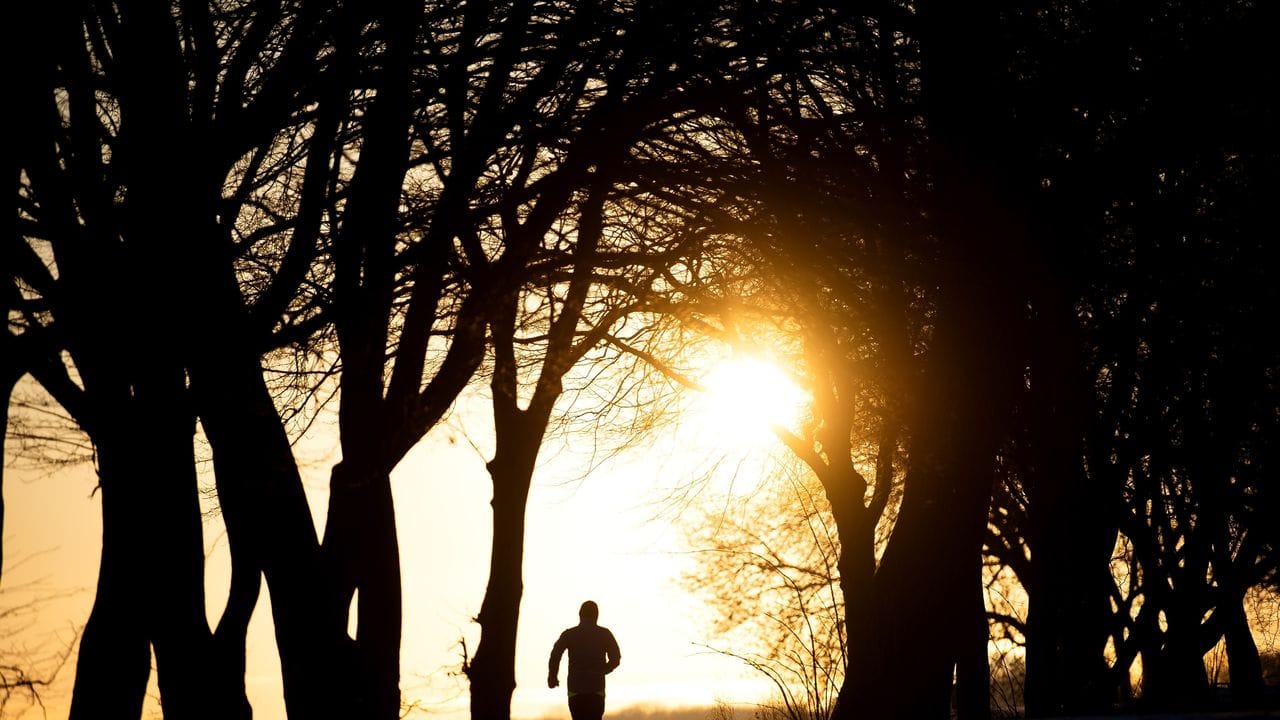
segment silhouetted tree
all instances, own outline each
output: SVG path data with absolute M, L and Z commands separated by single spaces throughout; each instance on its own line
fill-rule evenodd
M 264 570 L 272 592 L 288 704 L 293 708 L 324 702 L 319 691 L 340 668 L 333 648 L 346 627 L 319 602 L 319 547 L 286 437 L 263 377 L 260 358 L 276 318 L 263 325 L 246 310 L 237 279 L 239 255 L 263 235 L 238 236 L 242 209 L 270 212 L 263 200 L 302 156 L 318 170 L 330 160 L 323 150 L 299 155 L 291 142 L 309 133 L 308 88 L 321 72 L 322 13 L 266 4 L 103 9 L 53 16 L 40 25 L 29 106 L 32 142 L 22 157 L 27 190 L 19 194 L 25 243 L 18 243 L 24 284 L 49 304 L 23 337 L 51 336 L 44 355 L 55 359 L 64 344 L 74 363 L 74 376 L 61 362 L 40 381 L 89 432 L 98 450 L 104 502 L 104 550 L 95 607 L 81 647 L 73 713 L 138 714 L 150 663 L 148 642 L 155 642 L 165 709 L 178 715 L 246 715 L 243 686 L 244 634 Z M 204 617 L 203 559 L 191 444 L 197 410 L 215 452 L 220 501 L 231 539 L 234 571 L 230 601 L 215 634 Z M 320 214 L 302 209 L 282 221 L 303 256 Z M 275 299 L 255 309 L 270 311 L 306 278 L 296 269 L 278 274 Z M 310 185 L 325 188 L 329 173 L 312 169 Z M 172 179 L 174 156 L 184 158 L 181 183 Z M 148 557 L 168 571 L 161 577 L 147 571 Z M 139 596 L 156 605 L 151 611 L 130 599 Z
M 1073 2 L 1034 12 L 1008 10 L 992 45 L 1004 44 L 1012 90 L 1005 100 L 1023 120 L 1011 129 L 1005 143 L 1024 148 L 1007 181 L 1020 186 L 1024 212 L 1055 268 L 1031 300 L 1032 339 L 1027 364 L 1027 387 L 1016 413 L 1018 426 L 1007 449 L 1012 504 L 997 516 L 1003 556 L 1016 565 L 1029 594 L 1027 703 L 1029 714 L 1098 711 L 1115 702 L 1133 657 L 1124 653 L 1108 671 L 1107 641 L 1123 647 L 1128 608 L 1113 611 L 1110 557 L 1124 514 L 1146 515 L 1151 491 L 1128 493 L 1130 468 L 1173 430 L 1161 416 L 1171 413 L 1183 427 L 1201 412 L 1165 393 L 1153 398 L 1155 376 L 1177 371 L 1200 373 L 1193 353 L 1171 353 L 1151 362 L 1144 380 L 1135 377 L 1135 345 L 1149 343 L 1142 296 L 1149 296 L 1183 333 L 1201 324 L 1197 318 L 1247 316 L 1254 311 L 1231 307 L 1210 294 L 1170 310 L 1170 298 L 1186 296 L 1190 287 L 1240 272 L 1215 260 L 1211 249 L 1191 263 L 1180 260 L 1177 245 L 1159 238 L 1178 232 L 1188 239 L 1201 234 L 1206 248 L 1222 243 L 1249 246 L 1254 221 L 1242 209 L 1240 187 L 1265 188 L 1272 182 L 1255 124 L 1269 114 L 1267 98 L 1246 106 L 1227 100 L 1252 85 L 1252 42 L 1236 42 L 1262 20 L 1245 6 L 1208 9 L 1177 2 L 1142 9 Z M 1177 109 L 1185 82 L 1200 82 L 1224 93 L 1221 100 L 1206 98 L 1190 112 Z M 1178 290 L 1151 290 L 1151 279 L 1177 273 L 1184 264 L 1198 277 Z M 1234 353 L 1233 366 L 1243 372 L 1262 355 L 1253 350 Z M 1164 408 L 1135 418 L 1131 407 L 1135 395 Z M 1241 158 L 1230 171 L 1213 170 L 1223 157 Z M 1222 433 L 1217 418 L 1198 435 Z M 1203 458 L 1208 448 L 1199 443 L 1193 453 Z M 1192 510 L 1174 524 L 1194 522 Z
M 696 559 L 682 579 L 683 585 L 715 609 L 711 649 L 739 659 L 768 679 L 777 694 L 781 716 L 795 720 L 828 718 L 846 671 L 845 607 L 836 567 L 840 553 L 835 526 L 821 485 L 802 462 L 780 462 L 776 470 L 759 479 L 759 487 L 732 498 L 713 496 L 703 499 L 686 532 Z
M 514 678 L 515 639 L 521 598 L 525 506 L 540 447 L 566 388 L 566 376 L 580 359 L 604 346 L 630 312 L 643 309 L 643 298 L 616 289 L 619 284 L 644 287 L 660 278 L 677 256 L 664 242 L 679 243 L 681 238 L 645 237 L 626 224 L 644 215 L 631 215 L 628 180 L 634 176 L 629 157 L 637 143 L 686 111 L 704 79 L 681 66 L 698 58 L 699 47 L 709 19 L 697 9 L 664 3 L 654 7 L 579 6 L 529 18 L 527 6 L 505 17 L 500 26 L 511 54 L 518 50 L 547 56 L 524 71 L 533 77 L 512 76 L 512 91 L 495 85 L 489 92 L 513 92 L 515 105 L 529 102 L 522 90 L 537 87 L 552 101 L 531 115 L 518 116 L 520 127 L 508 130 L 516 140 L 503 164 L 509 174 L 478 236 L 463 246 L 469 271 L 495 279 L 484 286 L 492 299 L 485 309 L 494 354 L 491 384 L 496 446 L 487 467 L 493 482 L 494 531 L 489 579 L 479 616 L 481 642 L 465 668 L 470 682 L 473 718 L 509 718 Z

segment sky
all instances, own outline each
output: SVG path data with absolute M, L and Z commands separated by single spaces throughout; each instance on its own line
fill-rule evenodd
M 752 492 L 776 447 L 766 424 L 794 413 L 800 396 L 775 370 L 757 363 L 730 362 L 708 376 L 709 392 L 691 402 L 678 427 L 670 427 L 587 473 L 582 438 L 553 439 L 543 448 L 528 505 L 524 593 L 517 649 L 517 684 L 512 715 L 523 718 L 566 717 L 564 690 L 546 688 L 547 655 L 561 630 L 577 622 L 577 607 L 588 598 L 600 604 L 600 623 L 613 630 L 622 651 L 622 666 L 609 679 L 609 708 L 707 706 L 763 700 L 769 685 L 735 661 L 708 649 L 711 610 L 681 583 L 692 561 L 671 490 L 708 475 L 710 496 L 717 491 Z M 402 692 L 436 717 L 466 718 L 466 682 L 458 676 L 464 644 L 474 652 L 480 630 L 472 621 L 482 601 L 490 549 L 489 480 L 483 464 L 492 450 L 487 403 L 481 394 L 469 394 L 460 400 L 450 420 L 434 430 L 408 455 L 392 475 L 404 586 L 404 629 L 402 641 Z M 6 570 L 0 608 L 23 597 L 19 585 L 48 598 L 18 642 L 38 656 L 48 656 L 68 643 L 89 614 L 99 558 L 101 510 L 91 468 L 81 465 L 52 473 L 20 469 L 6 472 Z M 247 686 L 256 717 L 265 720 L 285 717 L 266 591 L 249 630 Z M 328 470 L 337 458 L 334 429 L 321 420 L 297 450 L 310 503 L 322 531 Z M 230 569 L 223 527 L 215 512 L 209 512 L 205 528 L 210 622 L 215 623 L 224 600 Z M 74 657 L 43 694 L 44 705 L 17 716 L 66 718 L 74 669 Z M 153 673 L 147 716 L 159 717 Z M 764 396 L 765 412 L 742 398 Z M 207 493 L 205 509 L 214 510 L 213 493 Z

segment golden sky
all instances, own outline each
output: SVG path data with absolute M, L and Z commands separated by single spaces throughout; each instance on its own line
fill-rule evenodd
M 608 682 L 611 709 L 636 704 L 667 707 L 762 699 L 769 686 L 734 660 L 706 651 L 710 612 L 679 586 L 680 574 L 690 561 L 676 514 L 666 502 L 672 488 L 711 472 L 713 489 L 750 492 L 775 448 L 766 420 L 791 420 L 800 396 L 777 371 L 755 361 L 730 361 L 708 376 L 708 393 L 691 401 L 682 421 L 588 473 L 581 437 L 550 441 L 544 448 L 529 501 L 525 564 L 525 587 L 517 655 L 517 684 L 512 711 L 518 718 L 565 714 L 563 689 L 549 690 L 545 683 L 547 654 L 560 631 L 577 622 L 577 606 L 587 598 L 600 603 L 602 624 L 612 629 L 619 641 L 624 662 Z M 483 596 L 490 540 L 490 484 L 484 465 L 491 444 L 487 401 L 478 393 L 463 397 L 450 421 L 430 433 L 393 473 L 404 584 L 404 631 L 402 645 L 402 691 L 438 716 L 466 717 L 465 681 L 456 676 L 464 638 L 474 651 L 479 629 L 471 622 Z M 66 595 L 44 603 L 38 622 L 22 636 L 53 650 L 86 620 L 92 601 L 101 532 L 100 505 L 89 466 L 46 473 L 19 468 L 6 474 L 6 552 L 9 561 L 33 556 L 4 576 L 4 588 L 37 581 L 47 594 Z M 268 720 L 285 717 L 266 592 L 250 627 L 247 685 L 256 717 Z M 336 457 L 333 428 L 320 421 L 298 450 L 317 525 L 323 522 L 328 471 Z M 225 598 L 229 564 L 221 522 L 213 512 L 205 527 L 210 621 L 215 622 Z M 66 718 L 74 667 L 70 663 L 43 697 L 49 719 Z M 153 680 L 148 716 L 159 717 Z M 764 396 L 767 412 L 742 398 Z M 37 706 L 23 716 L 43 717 Z

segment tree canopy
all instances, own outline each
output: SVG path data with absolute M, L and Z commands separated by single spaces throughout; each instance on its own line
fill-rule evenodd
M 551 0 L 303 3 L 293 0 L 41 6 L 15 35 L 13 232 L 1 246 L 7 328 L 0 345 L 6 441 L 34 422 L 17 388 L 36 382 L 87 439 L 102 496 L 102 555 L 94 601 L 77 654 L 72 717 L 139 717 L 153 660 L 166 715 L 248 718 L 244 637 L 266 581 L 289 716 L 398 717 L 401 711 L 402 580 L 391 472 L 469 388 L 487 388 L 493 418 L 491 554 L 475 653 L 463 659 L 474 719 L 509 718 L 522 592 L 526 507 L 538 456 L 556 424 L 587 416 L 595 432 L 639 436 L 666 401 L 656 377 L 697 390 L 701 349 L 717 344 L 745 353 L 762 347 L 809 399 L 800 420 L 775 431 L 797 463 L 788 488 L 719 535 L 694 534 L 717 550 L 710 592 L 730 626 L 779 639 L 767 653 L 745 654 L 806 717 L 990 717 L 992 643 L 1018 648 L 1027 716 L 1213 704 L 1205 656 L 1221 646 L 1230 667 L 1229 702 L 1243 708 L 1274 702 L 1249 620 L 1259 593 L 1276 593 L 1280 346 L 1268 324 L 1279 308 L 1269 209 L 1280 181 L 1275 80 L 1267 50 L 1277 11 L 1273 4 L 1067 0 L 968 6 L 937 0 L 846 5 L 810 2 L 703 3 Z M 221 617 L 207 620 L 196 433 L 207 437 L 232 556 L 232 581 Z M 292 442 L 321 406 L 336 407 L 341 458 L 331 469 L 323 535 L 313 522 Z M 1022 597 L 1012 605 L 991 593 L 998 578 Z

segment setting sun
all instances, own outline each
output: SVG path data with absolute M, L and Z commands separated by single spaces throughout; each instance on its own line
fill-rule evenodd
M 748 442 L 753 442 L 776 426 L 793 427 L 799 419 L 808 397 L 778 365 L 758 357 L 738 356 L 722 360 L 711 369 L 704 380 L 706 393 L 702 410 L 708 422 L 715 425 L 719 433 Z

